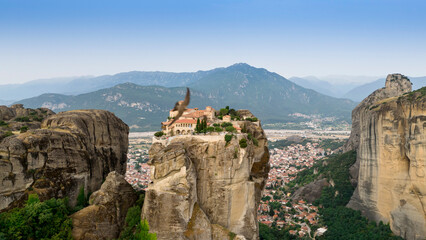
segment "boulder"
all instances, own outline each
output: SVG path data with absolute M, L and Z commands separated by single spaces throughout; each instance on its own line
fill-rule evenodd
M 98 190 L 110 171 L 115 171 L 123 175 L 126 169 L 129 127 L 113 114 L 107 111 L 99 110 L 75 110 L 50 116 L 41 123 L 41 128 L 14 135 L 1 140 L 0 145 L 0 210 L 22 205 L 25 201 L 28 193 L 37 193 L 42 201 L 53 197 L 58 198 L 68 197 L 71 206 L 75 206 L 80 188 L 84 188 L 86 194 Z
M 74 240 L 86 240 L 114 239 L 118 238 L 120 233 L 124 227 L 127 210 L 134 205 L 138 197 L 135 191 L 130 184 L 126 182 L 123 175 L 118 174 L 118 173 L 114 171 L 109 173 L 105 181 L 102 185 L 100 189 L 91 195 L 89 200 L 90 206 L 87 207 L 71 215 L 73 226 L 72 235 Z

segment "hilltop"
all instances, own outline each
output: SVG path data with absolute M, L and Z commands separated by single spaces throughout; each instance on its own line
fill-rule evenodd
M 175 83 L 189 86 L 192 94 L 190 106 L 194 104 L 201 108 L 209 106 L 219 109 L 224 106 L 232 106 L 239 109 L 249 109 L 265 123 L 273 123 L 289 121 L 301 121 L 296 118 L 288 115 L 295 113 L 300 113 L 309 115 L 318 114 L 350 122 L 350 111 L 355 107 L 355 103 L 349 100 L 330 97 L 311 90 L 303 88 L 279 75 L 262 68 L 257 68 L 241 63 L 225 68 L 219 68 L 209 71 L 195 73 L 181 76 L 175 78 L 180 80 Z M 78 95 L 44 94 L 33 98 L 17 101 L 28 107 L 47 107 L 55 111 L 63 111 L 75 109 L 105 109 L 113 112 L 130 126 L 132 130 L 156 130 L 160 128 L 159 122 L 165 119 L 177 99 L 182 99 L 185 93 L 185 87 L 143 86 L 132 83 L 123 83 L 110 88 L 106 88 L 92 92 Z

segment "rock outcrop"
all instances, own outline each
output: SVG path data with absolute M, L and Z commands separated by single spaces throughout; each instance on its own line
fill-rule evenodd
M 313 202 L 321 197 L 321 194 L 324 187 L 330 186 L 330 184 L 327 180 L 326 178 L 317 177 L 320 178 L 308 184 L 297 189 L 292 196 L 291 199 L 296 200 L 305 200 L 310 203 L 314 203 Z
M 350 137 L 347 143 L 344 145 L 343 150 L 345 152 L 352 150 L 357 150 L 359 145 L 360 137 L 360 112 L 367 107 L 370 107 L 374 105 L 374 103 L 387 98 L 399 96 L 405 93 L 412 91 L 412 84 L 408 78 L 403 75 L 399 74 L 389 74 L 386 79 L 385 87 L 377 90 L 372 93 L 354 108 L 352 112 L 352 128 Z
M 228 239 L 231 235 L 236 234 L 236 239 L 258 239 L 257 209 L 261 196 L 261 192 L 265 185 L 269 170 L 269 154 L 265 135 L 261 127 L 256 124 L 246 121 L 243 128 L 259 141 L 257 145 L 249 140 L 247 148 L 241 148 L 238 140 L 249 137 L 247 133 L 236 134 L 228 144 L 222 135 L 207 135 L 179 136 L 173 137 L 166 142 L 158 142 L 153 144 L 149 152 L 150 158 L 149 163 L 152 167 L 152 182 L 147 189 L 141 218 L 149 220 L 150 231 L 157 233 L 158 239 Z
M 423 239 L 426 235 L 426 157 L 426 87 L 416 91 L 397 97 L 385 98 L 386 94 L 374 102 L 371 96 L 360 104 L 356 110 L 358 116 L 356 124 L 358 140 L 353 142 L 357 146 L 357 161 L 359 165 L 358 185 L 347 207 L 359 210 L 371 220 L 389 222 L 393 232 L 407 239 Z M 394 95 L 405 92 L 409 89 L 409 81 L 401 75 L 390 75 L 387 79 L 387 87 L 401 86 L 402 90 L 394 89 Z
M 36 129 L 40 128 L 42 120 L 51 115 L 56 114 L 50 110 L 46 108 L 30 109 L 24 108 L 22 104 L 15 104 L 10 107 L 4 106 L 0 106 L 0 141 L 7 136 L 5 136 L 5 132 L 21 131 L 22 128 L 24 132 L 29 129 Z
M 408 78 L 403 75 L 399 74 L 389 74 L 386 79 L 385 87 L 375 91 L 366 98 L 360 103 L 357 106 L 352 112 L 352 128 L 350 137 L 347 143 L 343 147 L 343 153 L 352 150 L 358 150 L 360 141 L 361 129 L 360 121 L 363 119 L 361 115 L 364 110 L 373 106 L 377 102 L 384 99 L 399 96 L 405 93 L 411 92 L 412 88 L 412 84 Z M 359 161 L 357 160 L 355 164 L 351 167 L 350 171 L 351 175 L 351 182 L 353 186 L 357 185 L 358 174 L 359 170 Z
M 75 205 L 80 188 L 84 187 L 85 193 L 93 192 L 99 189 L 109 172 L 116 171 L 121 174 L 125 174 L 126 156 L 128 145 L 128 126 L 113 114 L 102 110 L 76 110 L 53 115 L 42 121 L 40 129 L 30 130 L 4 138 L 0 143 L 0 210 L 10 207 L 18 206 L 24 202 L 28 193 L 36 192 L 42 201 L 53 197 L 59 198 L 68 197 L 70 205 Z
M 123 175 L 118 174 L 118 173 L 114 171 L 109 174 L 99 190 L 95 192 L 91 195 L 89 200 L 90 206 L 84 208 L 71 216 L 73 224 L 72 237 L 76 240 L 83 240 L 117 239 L 124 226 L 127 211 L 136 201 L 138 197 L 135 191 L 130 184 L 126 182 Z

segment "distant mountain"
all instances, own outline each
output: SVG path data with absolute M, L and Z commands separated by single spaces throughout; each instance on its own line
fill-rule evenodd
M 308 76 L 310 77 L 302 77 L 304 78 L 295 77 L 289 78 L 289 80 L 305 88 L 314 90 L 325 95 L 331 96 L 333 97 L 342 98 L 346 92 L 362 84 L 360 84 L 352 82 L 345 82 L 343 81 L 339 83 L 331 83 L 331 82 L 314 77 Z
M 201 78 L 209 73 L 209 71 L 201 71 L 189 73 L 154 72 L 147 72 L 133 71 L 111 75 L 107 75 L 95 77 L 86 76 L 86 77 L 57 78 L 36 80 L 21 84 L 16 84 L 0 85 L 0 96 L 5 100 L 21 99 L 33 97 L 46 93 L 53 93 L 73 95 L 91 92 L 98 90 L 115 86 L 115 85 L 128 82 L 146 86 L 149 85 L 156 85 L 170 87 L 184 86 Z
M 166 120 L 170 109 L 173 108 L 175 101 L 185 98 L 186 88 L 169 88 L 158 86 L 142 86 L 131 83 L 124 83 L 111 88 L 104 89 L 89 93 L 72 96 L 57 94 L 44 94 L 37 97 L 19 101 L 27 107 L 37 108 L 38 107 L 47 107 L 57 112 L 78 109 L 104 109 L 113 112 L 130 126 L 131 128 L 141 130 L 156 130 L 160 129 L 160 122 Z M 192 89 L 191 103 L 199 103 L 196 105 L 206 106 L 214 103 L 203 94 Z
M 337 116 L 348 120 L 352 109 L 355 105 L 352 101 L 330 97 L 309 89 L 304 88 L 275 73 L 270 72 L 262 68 L 257 68 L 242 63 L 233 65 L 229 67 L 218 70 L 191 84 L 190 87 L 206 93 L 211 99 L 215 99 L 223 105 L 228 105 L 236 108 L 249 109 L 266 122 L 278 122 L 289 119 L 288 115 L 296 112 L 308 114 L 321 114 L 331 116 Z
M 16 100 L 4 100 L 0 99 L 0 105 L 9 105 L 15 101 Z
M 385 84 L 386 79 L 382 78 L 377 80 L 370 83 L 365 84 L 355 88 L 346 93 L 343 97 L 346 98 L 359 102 L 361 101 L 369 95 L 376 90 L 385 86 Z M 413 84 L 413 90 L 416 90 L 424 86 L 426 86 L 426 77 L 409 77 L 410 80 Z
M 333 116 L 349 121 L 351 112 L 355 105 L 352 101 L 330 97 L 308 89 L 303 88 L 279 75 L 260 68 L 255 68 L 245 64 L 236 64 L 226 68 L 220 68 L 204 72 L 198 72 L 187 78 L 180 77 L 180 81 L 184 79 L 191 89 L 191 102 L 189 107 L 196 107 L 203 108 L 209 105 L 217 109 L 227 106 L 237 109 L 249 109 L 264 122 L 282 122 L 293 119 L 289 114 L 297 112 L 307 114 L 321 114 L 325 116 Z M 160 122 L 166 119 L 169 111 L 177 100 L 183 99 L 185 94 L 185 88 L 181 87 L 168 88 L 160 86 L 142 86 L 131 83 L 124 83 L 113 87 L 74 96 L 55 94 L 44 94 L 33 98 L 17 101 L 28 107 L 34 108 L 41 107 L 47 107 L 55 111 L 62 111 L 74 109 L 105 109 L 113 112 L 135 130 L 159 130 Z

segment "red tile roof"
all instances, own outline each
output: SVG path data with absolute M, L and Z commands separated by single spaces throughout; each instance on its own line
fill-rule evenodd
M 178 120 L 174 122 L 176 123 L 181 123 L 196 124 L 197 122 L 197 120 L 191 119 L 178 119 Z

